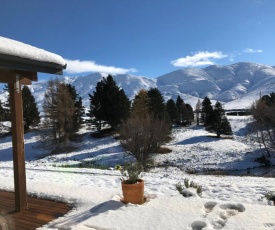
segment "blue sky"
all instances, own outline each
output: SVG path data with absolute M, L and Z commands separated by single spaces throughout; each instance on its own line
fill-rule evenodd
M 86 75 L 93 72 L 104 72 L 112 74 L 126 73 L 153 78 L 181 68 L 192 67 L 203 67 L 213 64 L 226 65 L 242 61 L 266 64 L 275 66 L 275 0 L 269 0 L 68 0 L 24 0 L 1 1 L 0 14 L 0 36 L 6 37 L 32 45 L 60 55 L 67 61 L 68 67 L 64 75 L 71 76 Z

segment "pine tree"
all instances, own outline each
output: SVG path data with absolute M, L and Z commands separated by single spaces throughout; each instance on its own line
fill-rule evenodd
M 66 84 L 66 88 L 67 87 L 72 99 L 74 103 L 75 110 L 73 118 L 73 128 L 76 133 L 80 128 L 81 124 L 83 124 L 83 118 L 82 118 L 84 115 L 85 114 L 84 107 L 82 104 L 82 99 L 77 93 L 75 87 L 70 84 Z
M 220 137 L 221 134 L 230 135 L 232 134 L 232 132 L 230 124 L 227 119 L 225 115 L 225 112 L 223 108 L 221 103 L 217 101 L 215 105 L 213 112 L 212 110 L 208 118 L 208 125 L 206 128 L 207 131 L 214 132 L 217 134 L 217 137 Z
M 130 102 L 125 93 L 124 90 L 119 88 L 116 83 L 110 74 L 107 78 L 103 78 L 100 82 L 97 83 L 96 90 L 93 95 L 89 95 L 90 97 L 90 111 L 89 115 L 92 117 L 94 116 L 95 120 L 98 125 L 98 129 L 101 129 L 101 123 L 105 121 L 113 128 L 116 128 L 121 122 L 121 120 L 125 119 L 129 116 L 130 108 Z
M 183 100 L 179 95 L 176 100 L 176 110 L 177 108 L 176 115 L 176 123 L 178 124 L 182 124 L 183 120 L 182 111 L 182 109 L 184 102 Z
M 2 101 L 0 99 L 0 121 L 5 121 L 5 109 L 4 109 Z
M 23 110 L 24 128 L 26 131 L 28 130 L 30 126 L 35 126 L 39 124 L 40 122 L 40 118 L 39 113 L 35 99 L 30 90 L 29 87 L 25 86 L 23 86 L 22 92 Z
M 224 118 L 222 120 L 221 129 L 221 133 L 225 135 L 231 135 L 233 134 L 232 129 L 230 123 L 225 115 Z
M 191 124 L 194 120 L 194 114 L 192 106 L 189 104 L 185 104 L 186 109 L 187 113 L 187 117 L 186 122 L 187 120 L 188 125 L 192 125 Z
M 205 97 L 202 103 L 202 109 L 201 120 L 205 127 L 207 127 L 211 121 L 211 117 L 209 117 L 212 113 L 213 109 L 211 104 L 212 104 L 209 98 L 207 97 Z
M 264 101 L 265 104 L 270 107 L 270 106 L 274 106 L 275 104 L 275 93 L 273 92 L 271 93 L 269 94 L 271 95 L 265 95 L 261 97 L 261 100 Z
M 5 111 L 5 116 L 4 120 L 7 121 L 11 121 L 11 116 L 10 101 L 10 97 L 8 85 L 4 85 L 4 88 L 3 89 L 5 92 L 7 99 L 3 105 L 3 107 Z
M 176 105 L 173 99 L 169 99 L 166 104 L 167 112 L 169 116 L 170 120 L 171 123 L 174 124 L 176 120 L 177 116 L 177 110 Z
M 176 119 L 176 123 L 182 125 L 186 125 L 190 123 L 190 119 L 189 121 L 190 116 L 193 116 L 191 115 L 193 114 L 189 115 L 189 112 L 186 106 L 186 105 L 183 100 L 180 96 L 178 96 L 176 102 L 176 106 L 177 110 L 176 115 L 177 116 Z
M 132 115 L 137 117 L 144 118 L 149 114 L 149 105 L 148 91 L 141 89 L 135 96 L 135 97 L 132 104 Z
M 196 111 L 195 109 L 196 114 L 197 126 L 201 125 L 200 124 L 200 115 L 202 103 L 201 102 L 199 98 L 198 101 L 196 105 Z
M 150 113 L 153 117 L 161 120 L 166 119 L 167 119 L 166 107 L 164 99 L 162 95 L 158 89 L 156 88 L 150 88 L 148 92 L 148 104 Z

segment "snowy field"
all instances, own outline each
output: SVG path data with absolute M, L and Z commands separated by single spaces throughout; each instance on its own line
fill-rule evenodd
M 122 164 L 129 158 L 124 152 L 118 141 L 110 137 L 99 139 L 91 138 L 90 131 L 82 130 L 82 142 L 75 143 L 75 149 L 69 153 L 48 156 L 47 151 L 37 148 L 36 133 L 29 133 L 25 135 L 25 144 L 28 193 L 40 197 L 53 199 L 70 203 L 74 208 L 69 213 L 39 229 L 81 229 L 85 230 L 136 229 L 159 229 L 208 230 L 213 229 L 236 230 L 275 230 L 275 207 L 263 197 L 266 191 L 275 191 L 275 179 L 251 176 L 218 176 L 187 174 L 185 169 L 192 169 L 198 172 L 209 170 L 245 170 L 260 166 L 254 160 L 259 154 L 259 147 L 247 135 L 246 125 L 253 120 L 249 117 L 229 117 L 234 134 L 234 139 L 220 139 L 214 138 L 202 128 L 192 127 L 185 129 L 174 129 L 173 138 L 167 145 L 173 152 L 156 156 L 156 163 L 167 166 L 154 169 L 149 173 L 144 173 L 146 202 L 142 205 L 123 204 L 119 171 L 107 169 L 80 168 L 75 166 L 91 164 L 103 165 L 107 168 L 112 167 L 117 164 Z M 0 138 L 0 189 L 13 191 L 13 179 L 12 160 L 11 137 Z M 175 187 L 178 182 L 182 183 L 185 177 L 202 186 L 203 190 L 202 197 L 197 197 L 186 198 L 179 194 Z

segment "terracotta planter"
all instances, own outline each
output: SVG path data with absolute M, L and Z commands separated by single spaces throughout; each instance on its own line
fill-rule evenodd
M 138 183 L 134 184 L 126 184 L 122 182 L 121 185 L 122 183 L 123 201 L 124 203 L 141 204 L 145 203 L 144 202 L 144 182 L 142 179 L 138 179 Z

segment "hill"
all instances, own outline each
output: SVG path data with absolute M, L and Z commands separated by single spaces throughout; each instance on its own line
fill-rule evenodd
M 242 62 L 225 66 L 212 65 L 202 69 L 194 68 L 189 68 L 177 70 L 158 77 L 153 79 L 127 74 L 114 75 L 114 79 L 121 88 L 123 88 L 127 96 L 132 99 L 141 88 L 148 89 L 152 87 L 157 87 L 162 93 L 167 101 L 170 97 L 174 99 L 179 95 L 188 103 L 194 107 L 198 99 L 202 99 L 206 96 L 213 100 L 218 100 L 224 103 L 226 109 L 244 109 L 250 106 L 252 102 L 258 98 L 260 94 L 268 94 L 275 90 L 275 67 L 261 64 Z M 64 81 L 75 86 L 78 93 L 83 99 L 83 104 L 87 109 L 89 106 L 89 94 L 92 94 L 98 81 L 105 77 L 106 74 L 94 73 L 86 76 L 70 77 L 63 77 Z M 39 108 L 41 107 L 47 83 L 46 81 L 40 81 L 29 86 L 37 101 Z M 6 98 L 6 93 L 0 90 L 0 99 L 3 100 Z

